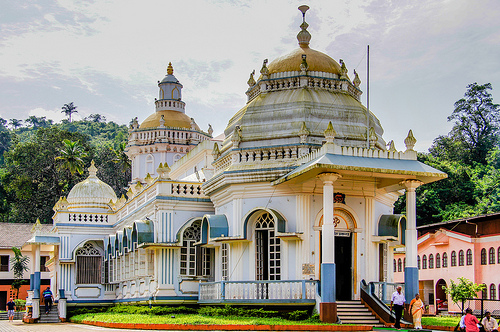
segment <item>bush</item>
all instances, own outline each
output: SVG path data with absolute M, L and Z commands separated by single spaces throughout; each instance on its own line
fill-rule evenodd
M 309 319 L 309 315 L 307 311 L 308 310 L 298 310 L 288 313 L 288 315 L 287 319 L 294 321 L 300 321 Z
M 97 313 L 106 312 L 108 309 L 108 307 L 82 307 L 78 308 L 72 308 L 68 310 L 68 318 L 76 315 L 93 313 Z

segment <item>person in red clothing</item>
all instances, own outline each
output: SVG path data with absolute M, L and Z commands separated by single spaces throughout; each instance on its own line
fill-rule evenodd
M 465 326 L 466 332 L 479 332 L 479 328 L 478 326 L 479 322 L 477 318 L 472 314 L 472 309 L 468 308 L 467 310 L 466 308 L 466 315 L 464 319 Z

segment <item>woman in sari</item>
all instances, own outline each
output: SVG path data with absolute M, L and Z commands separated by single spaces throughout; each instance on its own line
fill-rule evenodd
M 413 319 L 414 327 L 416 329 L 422 329 L 421 321 L 424 305 L 418 293 L 417 293 L 414 298 L 410 303 L 410 311 L 412 315 Z

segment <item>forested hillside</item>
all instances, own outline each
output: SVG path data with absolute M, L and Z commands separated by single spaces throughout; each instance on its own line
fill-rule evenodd
M 452 113 L 447 120 L 453 123 L 453 128 L 447 135 L 437 137 L 430 148 L 428 153 L 419 153 L 418 159 L 427 164 L 448 174 L 448 178 L 440 181 L 417 188 L 417 224 L 421 225 L 495 212 L 500 212 L 500 151 L 499 147 L 500 121 L 500 106 L 494 103 L 490 92 L 491 84 L 480 85 L 473 83 L 468 86 L 464 97 L 456 102 Z M 396 204 L 395 211 L 404 213 L 406 204 L 404 194 Z
M 74 185 L 88 176 L 86 170 L 93 159 L 98 169 L 98 177 L 111 186 L 120 197 L 130 178 L 130 163 L 123 151 L 127 142 L 128 132 L 127 125 L 120 126 L 113 122 L 106 122 L 105 118 L 98 114 L 93 114 L 84 120 L 71 122 L 66 120 L 56 124 L 44 117 L 31 117 L 23 121 L 16 119 L 7 120 L 0 118 L 0 210 L 0 222 L 33 222 L 38 218 L 44 223 L 52 223 L 53 207 L 60 196 L 66 196 Z

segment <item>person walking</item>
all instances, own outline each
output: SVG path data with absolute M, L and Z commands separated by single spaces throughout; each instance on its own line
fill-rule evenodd
M 13 322 L 15 310 L 16 310 L 16 306 L 14 300 L 13 302 L 13 298 L 10 298 L 9 302 L 7 302 L 6 306 L 7 314 L 8 312 L 8 317 L 10 322 Z
M 466 315 L 464 319 L 465 327 L 466 332 L 479 332 L 479 328 L 478 326 L 479 322 L 477 318 L 472 314 L 472 309 L 468 308 L 466 310 Z
M 48 314 L 51 308 L 53 299 L 53 295 L 50 289 L 50 287 L 47 287 L 45 291 L 43 293 L 43 297 L 45 305 L 45 310 L 46 314 Z
M 412 315 L 415 330 L 416 329 L 422 329 L 421 321 L 424 305 L 418 293 L 417 293 L 410 303 L 410 308 L 409 310 Z
M 399 330 L 401 330 L 400 322 L 402 316 L 403 308 L 405 301 L 405 297 L 402 293 L 402 287 L 398 286 L 396 291 L 392 294 L 391 303 L 391 313 L 394 305 L 395 319 L 395 323 L 394 327 Z
M 486 332 L 498 332 L 498 323 L 496 319 L 491 317 L 491 313 L 488 311 L 485 312 L 485 316 L 482 320 L 481 323 L 484 328 Z

